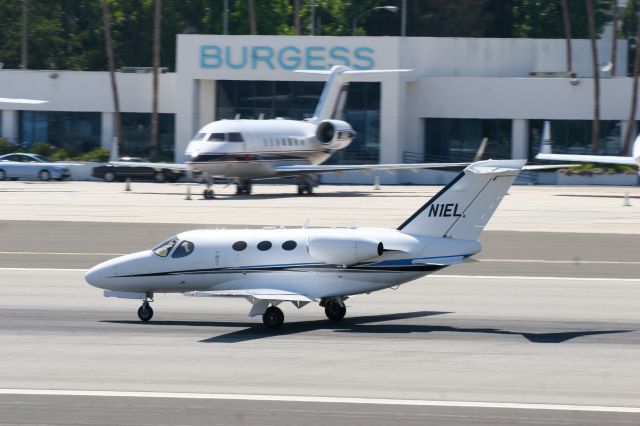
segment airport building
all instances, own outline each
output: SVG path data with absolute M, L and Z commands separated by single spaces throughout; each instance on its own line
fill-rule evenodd
M 394 163 L 424 161 L 459 161 L 472 159 L 482 139 L 488 138 L 485 156 L 496 158 L 532 158 L 538 151 L 544 119 L 550 120 L 555 152 L 586 153 L 590 151 L 593 99 L 592 61 L 589 40 L 572 40 L 574 76 L 566 74 L 565 41 L 561 39 L 505 39 L 364 37 L 178 35 L 176 72 L 160 74 L 160 134 L 162 149 L 182 162 L 187 144 L 200 127 L 213 120 L 238 117 L 256 119 L 282 117 L 301 119 L 311 116 L 324 83 L 323 76 L 295 73 L 296 69 L 328 69 L 333 65 L 347 65 L 356 69 L 409 69 L 405 72 L 357 76 L 351 84 L 344 117 L 358 133 L 353 145 L 331 158 L 335 163 Z M 18 111 L 1 106 L 0 135 L 9 140 L 26 146 L 43 141 L 84 150 L 100 146 L 109 148 L 115 135 L 113 107 L 108 72 L 46 71 L 4 70 L 0 71 L 0 96 L 50 100 L 43 105 L 21 105 Z M 618 155 L 627 126 L 632 82 L 628 77 L 627 42 L 619 39 L 615 75 L 611 75 L 610 66 L 601 67 L 601 154 Z M 135 68 L 117 73 L 126 153 L 142 155 L 149 149 L 152 74 Z M 600 64 L 610 59 L 611 40 L 598 41 Z M 416 174 L 402 173 L 384 178 L 390 182 L 420 181 Z

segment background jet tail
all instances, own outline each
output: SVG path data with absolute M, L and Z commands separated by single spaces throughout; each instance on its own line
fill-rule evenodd
M 392 70 L 355 70 L 343 65 L 337 65 L 328 70 L 296 70 L 296 72 L 314 74 L 330 75 L 324 87 L 318 104 L 314 112 L 313 121 L 318 122 L 329 119 L 334 119 L 341 120 L 348 90 L 349 76 L 352 75 L 411 71 L 402 69 Z
M 476 240 L 495 211 L 502 199 L 525 164 L 526 160 L 491 160 L 476 162 L 470 165 L 451 182 L 417 211 L 397 229 L 407 234 L 427 236 Z

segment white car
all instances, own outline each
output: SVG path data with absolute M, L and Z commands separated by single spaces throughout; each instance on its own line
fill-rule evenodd
M 7 179 L 16 179 L 20 178 L 27 179 L 38 179 L 42 181 L 47 181 L 51 179 L 61 180 L 70 178 L 71 175 L 67 164 L 54 162 L 38 154 L 24 153 L 13 153 L 0 156 L 0 181 Z

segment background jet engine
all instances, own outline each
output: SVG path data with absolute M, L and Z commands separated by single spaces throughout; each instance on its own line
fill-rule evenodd
M 311 235 L 308 241 L 308 251 L 310 256 L 329 264 L 349 266 L 364 261 L 378 257 L 382 255 L 384 250 L 383 243 L 375 240 L 356 236 L 339 235 Z
M 355 132 L 351 126 L 346 122 L 338 120 L 323 120 L 318 126 L 316 130 L 316 139 L 327 148 L 331 150 L 337 150 L 345 148 L 352 142 Z

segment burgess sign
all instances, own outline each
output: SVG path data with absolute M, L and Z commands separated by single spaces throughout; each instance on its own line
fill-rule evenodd
M 334 65 L 345 65 L 358 70 L 366 70 L 375 68 L 374 49 L 369 47 L 319 46 L 298 47 L 294 46 L 275 47 L 267 46 L 236 46 L 207 44 L 200 46 L 200 69 L 219 69 L 223 68 L 238 70 L 244 69 L 265 70 L 288 70 L 303 69 L 320 70 L 329 69 Z

